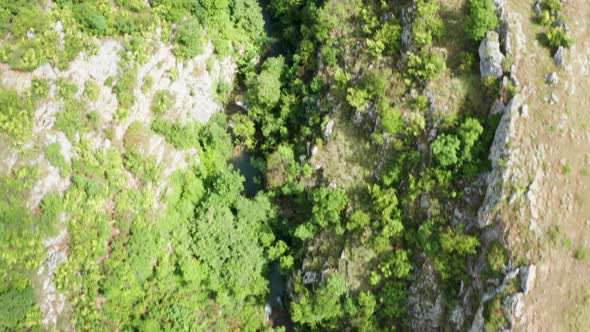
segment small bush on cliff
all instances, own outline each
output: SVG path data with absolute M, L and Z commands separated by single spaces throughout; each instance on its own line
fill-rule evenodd
M 475 41 L 480 41 L 485 35 L 489 31 L 497 28 L 499 23 L 498 18 L 495 12 L 492 0 L 470 0 L 469 4 L 470 6 L 470 12 L 466 28 L 466 32 L 471 39 Z

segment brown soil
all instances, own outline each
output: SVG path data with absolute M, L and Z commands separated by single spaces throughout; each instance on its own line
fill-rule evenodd
M 528 255 L 538 267 L 536 280 L 533 291 L 526 296 L 526 312 L 516 327 L 516 331 L 582 331 L 590 328 L 582 320 L 590 310 L 589 301 L 584 296 L 587 292 L 590 273 L 590 263 L 582 255 L 590 249 L 590 113 L 590 81 L 588 63 L 590 56 L 590 3 L 586 0 L 564 0 L 564 15 L 576 43 L 567 53 L 565 68 L 558 68 L 551 59 L 551 52 L 538 41 L 539 33 L 546 30 L 533 22 L 532 1 L 514 0 L 508 3 L 509 12 L 520 14 L 523 30 L 527 40 L 523 58 L 517 64 L 516 75 L 524 87 L 523 94 L 530 114 L 517 125 L 517 138 L 510 143 L 522 154 L 518 165 L 532 181 L 536 173 L 541 172 L 545 175 L 537 196 L 539 237 L 526 244 Z M 536 238 L 531 235 L 529 217 L 508 222 L 508 231 L 511 243 L 523 242 L 522 229 L 528 230 L 530 240 Z M 544 76 L 555 71 L 559 76 L 559 83 L 553 87 L 546 84 Z M 559 101 L 549 104 L 553 93 Z M 540 162 L 533 162 L 537 158 Z

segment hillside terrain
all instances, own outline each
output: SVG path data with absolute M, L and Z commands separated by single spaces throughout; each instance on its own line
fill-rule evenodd
M 584 331 L 590 323 L 590 290 L 586 283 L 590 228 L 590 132 L 589 102 L 590 5 L 581 0 L 272 0 L 16 0 L 0 2 L 0 171 L 0 330 L 5 331 L 474 331 Z

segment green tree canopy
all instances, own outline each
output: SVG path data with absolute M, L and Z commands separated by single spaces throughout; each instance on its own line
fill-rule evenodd
M 499 21 L 494 8 L 493 1 L 491 0 L 469 0 L 469 15 L 466 27 L 466 33 L 473 41 L 480 41 L 488 31 L 496 29 L 499 25 Z

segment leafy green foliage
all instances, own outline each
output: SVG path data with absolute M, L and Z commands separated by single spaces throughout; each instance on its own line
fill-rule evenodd
M 346 192 L 340 189 L 334 189 L 320 188 L 312 193 L 312 200 L 313 204 L 312 213 L 312 218 L 311 222 L 317 225 L 321 228 L 325 228 L 329 226 L 334 227 L 336 233 L 341 233 L 345 230 L 342 228 L 340 214 L 346 206 L 348 199 Z
M 486 262 L 488 267 L 492 272 L 496 274 L 500 272 L 506 265 L 508 261 L 508 253 L 502 244 L 496 241 L 497 242 L 493 242 L 486 255 Z
M 381 123 L 385 131 L 391 134 L 395 134 L 399 132 L 403 127 L 403 120 L 400 113 L 398 109 L 390 107 L 388 107 L 381 112 Z
M 343 311 L 340 302 L 340 298 L 346 291 L 347 287 L 342 276 L 336 274 L 329 277 L 326 283 L 312 296 L 309 291 L 305 292 L 303 296 L 297 301 L 293 303 L 291 309 L 293 321 L 314 328 L 325 325 L 343 315 Z
M 114 87 L 114 91 L 117 97 L 119 103 L 119 107 L 128 110 L 134 104 L 135 100 L 134 96 L 133 91 L 137 83 L 137 68 L 132 66 L 130 69 L 126 69 L 122 72 L 118 81 Z
M 452 135 L 442 134 L 432 143 L 432 152 L 434 157 L 442 167 L 447 167 L 456 165 L 459 161 L 459 157 L 458 155 L 460 147 L 460 141 L 457 137 Z
M 568 48 L 573 45 L 573 38 L 567 34 L 567 33 L 563 28 L 559 27 L 551 27 L 546 34 L 546 39 L 548 44 L 550 48 L 556 49 L 561 46 Z
M 369 225 L 371 220 L 370 221 L 370 216 L 365 212 L 361 210 L 358 210 L 353 213 L 350 217 L 346 225 L 347 230 L 361 229 Z
M 87 130 L 88 121 L 84 113 L 88 108 L 86 103 L 80 100 L 68 99 L 65 102 L 65 109 L 57 114 L 56 117 L 55 127 L 65 133 L 65 134 L 70 141 L 74 141 L 77 133 L 81 135 Z
M 0 88 L 0 132 L 7 134 L 14 143 L 18 143 L 22 142 L 32 134 L 33 121 L 33 104 L 28 98 L 19 96 L 15 90 L 7 90 L 1 87 Z
M 250 119 L 247 115 L 238 113 L 232 116 L 233 129 L 233 133 L 236 137 L 235 143 L 240 145 L 247 149 L 252 149 L 255 143 L 254 136 L 256 131 L 254 123 Z
M 161 119 L 155 119 L 152 123 L 151 127 L 154 132 L 164 136 L 167 142 L 178 148 L 184 149 L 192 147 L 197 147 L 199 144 L 199 133 L 200 125 L 195 122 L 185 125 L 174 123 Z
M 32 187 L 37 177 L 37 170 L 30 168 L 19 168 L 9 174 L 0 176 L 0 277 L 3 281 L 0 285 L 0 326 L 4 329 L 22 330 L 40 326 L 40 313 L 38 308 L 35 304 L 32 286 L 32 278 L 43 259 L 43 252 L 41 240 L 46 233 L 50 225 L 44 224 L 34 218 L 24 204 L 26 192 Z
M 146 182 L 155 183 L 159 178 L 160 174 L 160 170 L 159 166 L 156 161 L 153 157 L 149 157 L 143 156 L 135 152 L 126 152 L 124 162 L 125 167 L 129 170 L 140 179 Z
M 496 29 L 499 25 L 499 21 L 494 8 L 492 0 L 469 0 L 469 16 L 465 31 L 472 40 L 479 41 L 483 38 L 488 31 Z
M 438 0 L 418 0 L 416 3 L 416 9 L 415 19 L 413 23 L 413 37 L 415 45 L 419 48 L 427 47 L 431 45 L 434 39 L 439 37 L 442 35 L 444 26 L 442 21 L 438 14 L 440 7 Z
M 70 167 L 61 152 L 61 146 L 58 141 L 50 144 L 46 147 L 45 152 L 46 157 L 50 164 L 60 169 L 62 173 L 68 174 Z
M 177 33 L 175 37 L 174 54 L 183 59 L 191 58 L 204 52 L 205 46 L 203 39 L 202 41 L 203 30 L 198 20 L 194 18 L 190 18 L 180 23 Z
M 84 97 L 91 101 L 95 101 L 98 99 L 100 92 L 100 88 L 96 82 L 92 80 L 89 80 L 85 82 L 83 94 Z
M 155 93 L 152 102 L 152 112 L 157 115 L 163 114 L 167 111 L 173 106 L 174 102 L 174 97 L 170 91 L 166 90 L 160 90 Z
M 32 81 L 31 92 L 31 96 L 34 101 L 39 101 L 48 97 L 49 93 L 49 84 L 47 80 L 38 78 L 33 78 Z
M 281 95 L 281 75 L 284 65 L 284 58 L 280 57 L 267 59 L 262 66 L 261 72 L 257 75 L 250 78 L 248 85 L 250 86 L 250 92 L 247 96 L 249 102 L 253 103 L 253 106 L 266 107 L 274 107 L 278 101 Z
M 424 54 L 418 55 L 410 52 L 408 53 L 407 74 L 413 81 L 422 82 L 434 79 L 446 68 L 444 61 L 440 56 L 432 54 Z
M 300 172 L 295 160 L 293 149 L 290 146 L 280 145 L 276 151 L 269 155 L 266 165 L 266 179 L 269 187 L 273 188 L 282 186 L 287 183 L 294 180 L 295 176 Z
M 38 313 L 38 308 L 36 308 L 33 289 L 29 287 L 23 290 L 12 289 L 4 293 L 0 294 L 0 326 L 7 329 L 21 329 L 30 328 L 35 325 L 26 319 L 33 314 L 36 309 Z

